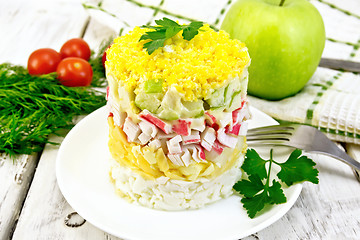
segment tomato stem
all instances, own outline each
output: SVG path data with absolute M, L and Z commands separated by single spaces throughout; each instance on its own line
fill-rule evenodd
M 279 5 L 279 6 L 283 6 L 283 5 L 285 1 L 286 0 L 281 0 L 280 4 Z

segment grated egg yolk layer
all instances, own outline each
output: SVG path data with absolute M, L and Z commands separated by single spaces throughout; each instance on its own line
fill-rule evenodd
M 212 179 L 222 174 L 234 166 L 237 162 L 241 152 L 243 155 L 246 150 L 246 146 L 242 149 L 234 148 L 230 159 L 226 163 L 225 165 L 220 168 L 215 164 L 209 161 L 199 162 L 201 163 L 193 162 L 187 167 L 174 165 L 166 156 L 161 148 L 155 150 L 147 146 L 143 146 L 133 143 L 128 142 L 125 134 L 120 127 L 115 125 L 112 117 L 108 117 L 109 131 L 109 141 L 108 143 L 110 152 L 113 158 L 123 166 L 129 167 L 132 170 L 139 174 L 146 179 L 154 179 L 162 176 L 177 180 L 193 181 L 200 177 L 205 177 L 209 179 Z
M 144 40 L 139 42 L 140 37 L 150 29 L 144 29 L 137 27 L 127 35 L 116 38 L 111 46 L 106 52 L 107 56 L 106 67 L 107 74 L 112 74 L 116 80 L 122 82 L 128 91 L 134 90 L 136 94 L 141 91 L 145 81 L 149 79 L 163 79 L 163 90 L 166 91 L 170 86 L 174 86 L 181 95 L 184 100 L 191 101 L 205 98 L 216 89 L 226 85 L 228 80 L 237 76 L 241 76 L 242 72 L 250 64 L 250 59 L 245 44 L 237 40 L 230 39 L 228 34 L 223 31 L 216 32 L 207 25 L 204 25 L 196 36 L 189 41 L 183 39 L 181 35 L 182 31 L 173 37 L 165 41 L 165 46 L 157 49 L 150 56 L 143 47 L 143 44 L 151 40 Z

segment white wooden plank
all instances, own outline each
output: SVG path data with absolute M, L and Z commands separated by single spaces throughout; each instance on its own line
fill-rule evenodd
M 68 214 L 74 212 L 62 195 L 57 184 L 55 172 L 55 163 L 58 150 L 58 146 L 47 145 L 42 154 L 21 214 L 12 239 L 14 240 L 33 239 L 65 239 L 69 240 L 88 239 L 118 239 L 105 233 L 87 222 L 83 225 L 76 228 L 72 228 L 65 225 L 64 220 Z M 51 136 L 51 141 L 61 142 L 63 138 Z M 74 222 L 81 222 L 83 218 L 77 218 Z
M 89 44 L 90 48 L 97 52 L 99 48 L 103 43 L 105 40 L 105 42 L 118 36 L 118 32 L 116 32 L 111 28 L 109 28 L 105 26 L 101 23 L 96 20 L 92 19 L 90 19 L 88 27 L 83 37 L 85 41 Z
M 24 0 L 17 0 L 13 1 L 5 1 L 0 11 L 0 22 L 1 26 L 0 31 L 1 35 L 0 42 L 1 53 L 0 58 L 0 62 L 8 61 L 14 64 L 26 65 L 28 57 L 33 51 L 39 48 L 49 47 L 59 51 L 63 43 L 67 40 L 74 37 L 79 37 L 83 30 L 84 24 L 88 17 L 85 11 L 82 7 L 80 1 L 66 0 L 49 1 L 43 0 L 26 1 Z
M 31 52 L 38 48 L 49 47 L 59 50 L 61 46 L 67 39 L 80 36 L 88 16 L 82 7 L 80 1 L 65 0 L 51 1 L 38 0 L 34 1 L 17 0 L 13 1 L 4 1 L 0 10 L 0 62 L 8 62 L 16 64 L 26 65 L 27 59 Z M 17 156 L 14 161 L 0 158 L 0 239 L 8 239 L 11 235 L 21 209 L 37 165 L 38 155 L 29 156 L 25 155 Z M 22 182 L 15 181 L 15 176 L 22 176 Z
M 0 239 L 7 239 L 11 236 L 14 225 L 17 219 L 22 207 L 23 202 L 25 198 L 30 184 L 34 174 L 37 163 L 38 155 L 36 154 L 30 156 L 28 155 L 23 155 L 19 156 L 14 160 L 3 154 L 1 154 L 0 157 Z
M 359 237 L 359 205 L 360 199 L 358 188 L 359 183 L 355 181 L 350 169 L 345 165 L 330 158 L 316 157 L 320 174 L 320 185 L 305 184 L 302 194 L 293 208 L 281 219 L 273 225 L 247 239 L 355 239 Z M 64 218 L 73 211 L 61 194 L 57 186 L 55 174 L 55 163 L 58 147 L 47 145 L 42 155 L 13 238 L 16 239 L 118 239 L 101 231 L 87 222 L 79 228 L 70 228 L 64 225 Z M 103 35 L 107 35 L 106 28 L 97 29 L 98 24 L 90 22 L 90 30 L 86 32 L 85 38 L 93 49 L 103 39 Z M 59 40 L 58 46 L 53 39 L 57 37 L 51 35 L 47 40 L 49 44 L 59 49 L 64 40 Z M 24 57 L 16 55 L 10 57 L 15 61 L 24 62 Z M 61 11 L 61 6 L 57 5 L 56 11 Z M 38 43 L 32 50 L 42 46 Z M 68 34 L 65 30 L 59 37 Z M 51 140 L 61 140 L 56 137 Z M 65 28 L 65 25 L 60 25 Z
M 79 228 L 71 228 L 65 225 L 64 221 L 67 215 L 73 211 L 60 192 L 57 185 L 55 173 L 55 163 L 58 147 L 51 145 L 47 145 L 44 150 L 41 156 L 39 164 L 30 189 L 24 204 L 17 226 L 13 235 L 13 239 L 97 239 L 101 238 L 112 239 L 117 239 L 96 228 L 87 222 Z M 51 47 L 58 50 L 63 42 L 72 37 L 79 37 L 88 19 L 88 15 L 85 14 L 79 2 L 75 2 L 77 7 L 72 1 L 60 1 L 54 2 L 53 6 L 49 4 L 41 5 L 42 1 L 38 1 L 42 8 L 41 13 L 46 13 L 39 25 L 33 26 L 31 31 L 37 32 L 40 35 L 44 35 L 44 42 L 34 44 L 28 52 L 41 47 Z M 93 31 L 85 36 L 91 48 L 95 49 L 102 40 L 104 36 L 109 35 L 101 25 L 100 31 Z M 21 53 L 18 57 L 14 56 L 8 58 L 10 62 L 22 64 L 26 64 L 28 53 Z M 46 21 L 59 21 L 56 25 L 57 29 L 50 32 L 43 28 L 42 24 Z M 40 17 L 38 16 L 29 15 L 28 21 L 34 21 Z M 60 141 L 63 139 L 56 137 L 52 137 L 50 141 Z M 16 18 L 16 26 L 22 22 Z M 7 225 L 12 227 L 12 223 Z M 18 199 L 18 196 L 13 197 Z M 19 205 L 21 206 L 22 200 Z

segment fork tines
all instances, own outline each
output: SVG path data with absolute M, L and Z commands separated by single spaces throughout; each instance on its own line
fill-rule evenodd
M 295 130 L 296 129 L 292 126 L 288 125 L 272 125 L 270 126 L 261 127 L 257 128 L 249 129 L 248 132 L 249 133 L 269 132 L 278 131 L 283 132 L 287 131 L 286 132 Z
M 274 125 L 272 126 L 262 127 L 248 130 L 247 139 L 248 142 L 252 142 L 251 145 L 254 145 L 255 143 L 260 144 L 266 144 L 277 145 L 290 140 L 291 135 L 295 128 L 291 126 L 281 125 Z

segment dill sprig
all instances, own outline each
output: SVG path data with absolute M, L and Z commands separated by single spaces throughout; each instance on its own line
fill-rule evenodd
M 63 129 L 70 129 L 73 125 L 73 117 L 79 115 L 88 114 L 105 104 L 105 93 L 96 90 L 92 87 L 104 87 L 106 83 L 103 67 L 100 68 L 102 53 L 91 58 L 90 62 L 93 68 L 94 75 L 91 87 L 68 87 L 61 85 L 57 79 L 55 73 L 39 76 L 31 76 L 23 66 L 16 66 L 6 63 L 0 65 L 0 152 L 4 152 L 12 157 L 18 154 L 28 154 L 41 151 L 45 143 L 51 143 L 48 139 L 49 134 L 58 134 L 58 130 Z

